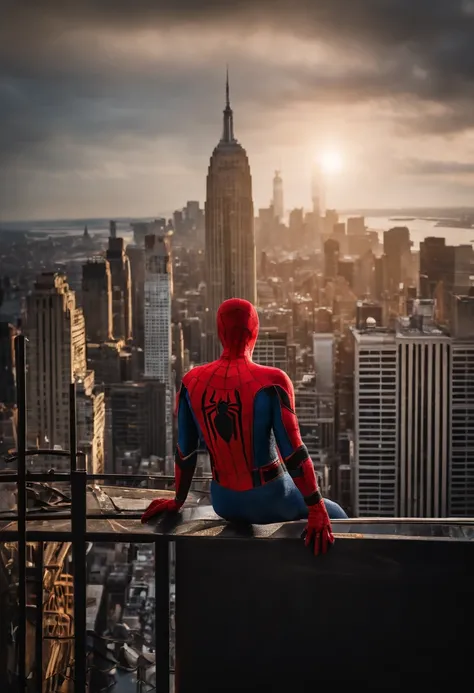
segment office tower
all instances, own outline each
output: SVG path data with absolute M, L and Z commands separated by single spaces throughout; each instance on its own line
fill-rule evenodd
M 273 203 L 272 201 L 274 216 L 279 222 L 283 219 L 284 215 L 283 183 L 281 176 L 280 171 L 275 171 L 275 175 L 273 181 Z
M 335 393 L 335 339 L 332 332 L 322 333 L 324 332 L 315 332 L 313 335 L 313 350 L 314 368 L 316 376 L 316 383 L 315 381 L 316 392 L 320 395 L 326 395 L 334 397 Z
M 354 267 L 354 283 L 353 290 L 357 297 L 362 298 L 374 298 L 376 293 L 375 272 L 375 257 L 372 251 L 370 250 L 362 254 L 355 260 Z
M 397 413 L 398 429 L 398 512 L 401 517 L 443 517 L 447 516 L 449 454 L 450 370 L 450 338 L 442 334 L 438 328 L 422 325 L 420 330 L 413 330 L 412 326 L 400 327 L 396 337 L 398 356 L 398 409 Z
M 130 224 L 134 235 L 134 242 L 138 247 L 143 248 L 144 246 L 144 240 L 146 235 L 164 235 L 167 231 L 167 222 L 165 218 L 159 218 L 149 222 L 135 222 Z
M 354 505 L 356 514 L 363 516 L 442 517 L 448 514 L 449 468 L 451 432 L 450 412 L 451 339 L 439 329 L 431 319 L 424 319 L 422 304 L 415 306 L 415 314 L 410 318 L 400 318 L 394 331 L 378 328 L 373 320 L 363 329 L 353 331 L 355 339 L 355 468 Z
M 233 297 L 244 298 L 255 304 L 256 296 L 256 255 L 255 246 L 251 172 L 246 152 L 234 136 L 232 111 L 229 96 L 229 83 L 227 78 L 226 87 L 226 105 L 224 112 L 222 137 L 212 154 L 208 170 L 205 212 L 206 277 L 207 281 L 207 305 L 209 312 L 207 329 L 210 336 L 208 355 L 209 359 L 219 356 L 220 348 L 216 335 L 215 317 L 219 306 L 224 300 Z
M 455 517 L 474 517 L 474 296 L 454 296 L 452 300 L 452 362 L 451 379 L 449 388 L 452 432 L 450 454 L 449 501 L 448 505 L 449 515 Z
M 350 259 L 339 259 L 338 264 L 337 275 L 345 279 L 348 285 L 351 289 L 354 288 L 355 274 L 355 262 Z
M 155 380 L 150 380 L 145 382 L 136 383 L 130 382 L 111 385 L 109 392 L 111 439 L 110 455 L 107 461 L 107 471 L 119 473 L 118 461 L 128 453 L 137 452 L 140 458 L 149 458 L 152 454 L 162 459 L 164 472 L 167 449 L 167 440 L 168 432 L 164 413 L 166 405 L 166 385 Z
M 264 330 L 260 330 L 252 357 L 254 362 L 261 365 L 279 368 L 288 373 L 288 336 L 286 332 L 277 331 L 277 328 L 271 329 L 267 328 Z
M 317 390 L 315 373 L 305 373 L 300 381 L 295 384 L 295 408 L 299 424 L 302 439 L 307 448 L 315 467 L 322 472 L 331 465 L 334 449 L 334 399 L 332 395 L 320 394 Z
M 335 227 L 338 225 L 339 219 L 339 215 L 335 209 L 327 209 L 325 213 L 324 222 L 324 234 L 331 235 L 334 231 Z
M 275 230 L 278 225 L 278 223 L 275 217 L 273 205 L 267 208 L 260 208 L 259 211 L 258 216 L 255 221 L 255 233 L 256 243 L 259 251 L 265 248 L 271 247 L 278 243 Z
M 324 242 L 324 278 L 327 280 L 334 279 L 338 274 L 339 252 L 339 245 L 338 241 L 330 238 Z
M 322 307 L 317 309 L 315 317 L 315 331 L 319 333 L 333 333 L 333 314 L 331 309 L 326 308 Z
M 345 238 L 346 234 L 346 226 L 345 222 L 338 222 L 334 224 L 332 233 L 336 240 L 341 241 L 341 239 Z
M 184 228 L 184 217 L 183 210 L 177 210 L 173 212 L 173 228 L 175 232 L 179 235 L 183 232 Z
M 132 311 L 131 288 L 131 276 L 129 259 L 125 252 L 124 240 L 121 238 L 109 237 L 108 248 L 106 254 L 106 258 L 110 266 L 112 285 L 113 334 L 115 339 L 130 339 L 132 335 Z
M 16 328 L 7 322 L 0 322 L 0 404 L 11 406 L 16 402 L 15 379 L 14 337 L 16 336 L 17 332 Z
M 318 431 L 318 398 L 315 386 L 315 375 L 303 375 L 303 379 L 294 384 L 295 398 L 295 408 L 298 419 L 301 437 L 303 442 L 306 446 L 313 462 L 316 468 L 320 466 L 320 451 Z
M 351 217 L 347 219 L 347 235 L 351 236 L 352 235 L 364 235 L 366 231 L 365 224 L 365 219 L 362 215 L 357 217 Z
M 117 225 L 116 221 L 110 219 L 109 224 L 109 234 L 110 238 L 114 238 L 114 240 L 117 236 Z
M 171 252 L 169 238 L 163 236 L 147 235 L 145 239 L 145 276 L 144 293 L 145 361 L 144 376 L 148 379 L 152 379 L 165 386 L 166 398 L 165 408 L 160 413 L 166 428 L 166 470 L 171 473 L 172 461 L 172 403 L 174 390 L 172 386 L 171 375 L 172 345 L 171 314 L 172 280 Z
M 113 326 L 112 311 L 112 282 L 109 262 L 103 258 L 97 256 L 82 266 L 82 300 L 86 331 L 86 337 L 89 342 L 99 343 L 107 341 L 113 338 L 112 331 Z
M 465 245 L 454 246 L 454 287 L 457 292 L 467 293 L 472 284 L 471 277 L 474 273 L 474 250 L 472 245 L 463 244 Z
M 196 364 L 199 364 L 203 362 L 202 346 L 202 338 L 203 334 L 202 321 L 198 316 L 183 319 L 182 324 L 184 343 L 184 348 L 189 351 L 189 357 L 192 362 Z
M 329 469 L 332 464 L 335 452 L 336 420 L 336 385 L 335 381 L 336 371 L 336 345 L 335 338 L 332 332 L 314 332 L 313 337 L 313 366 L 315 374 L 314 386 L 317 399 L 316 413 L 318 426 L 318 434 L 319 456 L 322 463 Z
M 145 377 L 156 379 L 164 383 L 170 383 L 171 363 L 171 270 L 170 247 L 168 238 L 148 234 L 145 238 L 145 272 L 144 295 L 145 347 Z
M 76 308 L 74 292 L 69 289 L 65 275 L 58 273 L 43 273 L 36 281 L 33 292 L 27 297 L 27 319 L 25 327 L 25 334 L 28 340 L 27 345 L 27 428 L 28 440 L 33 446 L 50 447 L 59 446 L 64 449 L 69 448 L 69 407 L 70 385 L 76 377 L 84 377 L 86 373 L 86 343 L 84 317 L 81 309 Z
M 137 347 L 144 348 L 145 339 L 144 330 L 144 294 L 145 272 L 145 249 L 132 244 L 127 247 L 127 253 L 130 263 L 132 291 L 132 328 L 134 343 Z
M 385 232 L 383 241 L 385 260 L 385 290 L 392 295 L 399 292 L 400 284 L 405 282 L 405 268 L 408 263 L 411 253 L 411 245 L 409 229 L 406 227 L 395 227 Z
M 442 282 L 444 288 L 448 290 L 452 289 L 454 285 L 455 265 L 455 255 L 453 246 L 446 246 L 446 238 L 431 237 L 427 237 L 420 244 L 420 295 L 424 298 L 430 299 L 434 297 L 438 285 Z
M 76 404 L 77 438 L 78 449 L 86 455 L 85 463 L 87 471 L 94 474 L 104 472 L 105 457 L 104 444 L 105 422 L 105 406 L 104 391 L 100 388 L 95 386 L 94 371 L 88 371 L 83 378 L 76 378 Z
M 184 338 L 182 325 L 179 323 L 172 325 L 172 340 L 173 344 L 172 348 L 173 358 L 173 368 L 175 379 L 175 384 L 176 390 L 179 390 L 183 376 L 185 372 L 184 367 L 185 369 L 184 363 L 185 359 L 184 352 Z
M 304 212 L 303 208 L 295 208 L 290 212 L 289 219 L 289 229 L 290 235 L 295 236 L 300 239 L 304 233 Z
M 355 453 L 353 481 L 353 507 L 355 516 L 371 516 L 376 517 L 395 516 L 397 511 L 397 384 L 397 348 L 393 335 L 370 328 L 353 331 L 355 340 L 354 395 L 354 437 Z
M 187 201 L 185 209 L 185 216 L 188 223 L 197 226 L 200 222 L 202 215 L 202 211 L 199 205 L 199 201 Z
M 139 379 L 140 371 L 140 366 L 136 364 L 138 358 L 137 351 L 125 346 L 123 341 L 119 342 L 114 341 L 110 342 L 103 342 L 99 344 L 88 343 L 87 348 L 87 358 L 88 368 L 94 371 L 96 384 L 109 385 L 116 383 Z

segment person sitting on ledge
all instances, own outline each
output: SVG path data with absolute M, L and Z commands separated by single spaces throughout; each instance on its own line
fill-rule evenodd
M 176 494 L 174 499 L 154 499 L 143 516 L 141 522 L 146 522 L 159 513 L 179 511 L 186 499 L 195 470 L 199 443 L 204 442 L 210 456 L 212 473 L 211 500 L 215 512 L 227 521 L 264 524 L 307 519 L 304 542 L 316 555 L 325 553 L 334 542 L 330 519 L 343 519 L 348 517 L 337 503 L 322 498 L 311 459 L 301 438 L 295 408 L 293 385 L 289 377 L 280 369 L 258 365 L 252 361 L 252 353 L 258 336 L 259 324 L 256 308 L 249 302 L 241 299 L 229 299 L 221 304 L 217 314 L 217 329 L 224 350 L 218 360 L 194 368 L 185 374 L 177 397 L 178 441 L 175 457 Z

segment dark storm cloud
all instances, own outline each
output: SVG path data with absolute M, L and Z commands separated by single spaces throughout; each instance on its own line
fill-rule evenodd
M 54 49 L 49 40 L 73 29 L 92 28 L 125 30 L 159 28 L 189 23 L 199 26 L 224 25 L 237 27 L 249 33 L 262 26 L 334 43 L 358 45 L 369 52 L 373 50 L 375 60 L 379 51 L 385 54 L 395 51 L 392 58 L 397 59 L 396 53 L 403 47 L 419 58 L 422 65 L 433 72 L 433 90 L 456 91 L 464 80 L 471 82 L 474 76 L 474 2 L 470 0 L 236 0 L 227 3 L 220 0 L 128 0 L 18 0 L 4 1 L 2 40 L 4 54 L 10 52 L 26 60 L 41 46 L 43 55 Z
M 474 127 L 474 0 L 11 0 L 0 0 L 0 166 L 28 170 L 67 169 L 70 164 L 64 144 L 73 141 L 76 147 L 74 166 L 80 167 L 82 157 L 87 160 L 86 147 L 113 145 L 126 135 L 130 149 L 151 138 L 181 136 L 183 146 L 207 152 L 219 133 L 219 108 L 222 101 L 222 66 L 210 64 L 205 55 L 159 57 L 138 55 L 136 33 L 188 28 L 190 42 L 207 31 L 224 37 L 234 31 L 241 43 L 227 46 L 223 37 L 222 65 L 229 59 L 232 69 L 232 91 L 238 96 L 237 129 L 265 127 L 264 115 L 301 103 L 353 105 L 384 99 L 392 102 L 393 122 L 409 133 L 448 135 Z M 332 65 L 305 68 L 300 61 L 286 61 L 277 38 L 259 60 L 247 48 L 247 39 L 261 30 L 327 45 L 337 55 Z M 121 43 L 121 50 L 109 48 L 107 41 L 112 35 Z M 401 113 L 405 101 L 412 104 L 412 116 Z M 347 54 L 360 56 L 352 65 L 346 58 Z M 428 107 L 432 105 L 439 106 L 433 115 Z M 154 42 L 152 35 L 139 40 Z

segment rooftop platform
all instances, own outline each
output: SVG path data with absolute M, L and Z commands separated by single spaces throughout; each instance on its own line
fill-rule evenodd
M 333 521 L 337 543 L 328 555 L 314 558 L 300 540 L 304 522 L 257 526 L 233 526 L 216 517 L 204 494 L 194 493 L 183 513 L 142 526 L 138 517 L 151 498 L 171 492 L 89 485 L 87 495 L 86 541 L 155 542 L 157 611 L 157 691 L 167 691 L 167 668 L 168 568 L 165 564 L 170 544 L 175 545 L 176 567 L 176 693 L 253 691 L 277 693 L 312 691 L 322 687 L 334 691 L 438 691 L 444 680 L 449 690 L 464 689 L 464 681 L 470 680 L 472 643 L 470 626 L 474 618 L 474 520 L 429 520 L 365 519 Z M 73 540 L 70 521 L 61 510 L 44 519 L 27 519 L 27 542 Z M 18 539 L 16 521 L 3 519 L 0 525 L 0 542 Z M 78 682 L 75 691 L 85 693 L 84 683 Z M 158 648 L 166 650 L 159 657 Z

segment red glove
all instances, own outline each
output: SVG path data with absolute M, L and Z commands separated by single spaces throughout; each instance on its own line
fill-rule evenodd
M 178 512 L 183 504 L 179 502 L 175 499 L 158 498 L 158 499 L 153 500 L 143 515 L 141 519 L 141 523 L 146 523 L 150 519 L 156 515 L 163 512 Z
M 305 541 L 305 545 L 309 547 L 314 553 L 314 555 L 325 554 L 334 543 L 335 541 L 330 521 L 323 498 L 317 503 L 308 507 L 309 512 L 308 517 L 307 527 L 304 534 Z

